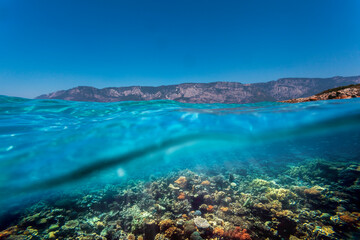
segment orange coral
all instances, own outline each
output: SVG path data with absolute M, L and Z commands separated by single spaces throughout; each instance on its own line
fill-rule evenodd
M 181 176 L 175 181 L 174 182 L 176 183 L 182 188 L 186 187 L 187 181 L 186 177 L 185 176 Z
M 224 230 L 223 229 L 219 227 L 215 227 L 213 231 L 213 234 L 221 237 L 224 236 Z
M 184 200 L 186 196 L 185 193 L 181 192 L 177 198 L 180 200 Z
M 174 226 L 174 222 L 172 220 L 168 219 L 160 221 L 159 225 L 160 229 L 160 231 L 164 231 L 169 228 L 173 226 Z
M 360 213 L 358 212 L 352 212 L 352 214 L 358 218 L 360 217 Z
M 207 180 L 206 180 L 202 182 L 201 185 L 210 185 L 210 182 Z
M 340 216 L 340 219 L 344 221 L 345 222 L 352 224 L 352 223 L 357 222 L 355 221 L 357 220 L 352 217 L 348 215 L 344 215 Z
M 128 240 L 136 240 L 136 238 L 134 234 L 129 234 L 127 237 Z
M 166 237 L 170 239 L 179 239 L 183 233 L 180 229 L 173 226 L 171 227 L 169 227 L 165 232 L 165 237 Z
M 215 208 L 211 205 L 208 205 L 207 210 L 208 212 L 212 212 L 214 209 Z
M 220 210 L 224 212 L 226 212 L 230 209 L 227 207 L 220 207 Z
M 12 234 L 10 233 L 12 232 L 10 232 L 6 230 L 5 230 L 1 232 L 0 233 L 0 239 L 5 239 Z
M 317 189 L 314 187 L 307 189 L 304 190 L 305 195 L 316 197 L 320 196 L 321 194 L 321 192 Z
M 349 224 L 353 224 L 357 222 L 358 220 L 359 215 L 356 215 L 359 213 L 353 212 L 352 214 L 349 212 L 342 212 L 344 213 L 339 213 L 341 214 L 340 217 L 341 220 Z
M 182 218 L 188 219 L 187 218 L 189 217 L 185 214 L 182 214 Z
M 11 235 L 18 230 L 18 227 L 16 226 L 12 226 L 14 227 L 11 227 L 7 229 L 0 232 L 0 239 L 5 239 L 9 236 Z
M 249 234 L 248 234 L 246 229 L 241 230 L 241 228 L 240 227 L 236 227 L 236 228 L 225 233 L 225 236 L 230 237 L 232 239 L 247 240 L 251 240 L 251 238 Z

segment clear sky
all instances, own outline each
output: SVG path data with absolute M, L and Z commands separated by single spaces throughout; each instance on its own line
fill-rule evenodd
M 34 97 L 41 94 L 82 85 L 100 87 L 138 85 L 161 85 L 191 82 L 232 81 L 248 83 L 269 81 L 284 77 L 323 77 L 360 75 L 360 0 L 248 0 L 220 1 L 210 0 L 185 0 L 177 1 L 135 0 L 99 1 L 85 0 L 0 0 L 0 95 Z

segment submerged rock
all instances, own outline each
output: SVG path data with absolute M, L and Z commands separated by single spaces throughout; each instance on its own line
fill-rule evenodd
M 185 236 L 190 237 L 191 234 L 197 230 L 196 227 L 196 226 L 193 220 L 185 222 L 184 227 L 184 232 Z
M 201 217 L 196 217 L 195 219 L 194 217 L 194 222 L 197 227 L 201 229 L 206 229 L 210 227 L 210 226 L 209 222 L 205 219 Z
M 147 240 L 151 240 L 154 239 L 156 235 L 160 232 L 160 228 L 159 227 L 156 223 L 155 221 L 150 221 L 152 222 L 147 222 L 145 225 L 145 238 L 143 239 Z
M 200 234 L 200 233 L 196 231 L 197 232 L 193 232 L 190 237 L 190 240 L 203 240 L 203 239 Z

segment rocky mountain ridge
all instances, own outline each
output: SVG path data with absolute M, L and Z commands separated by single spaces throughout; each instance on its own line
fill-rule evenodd
M 237 82 L 188 83 L 173 85 L 168 85 L 155 87 L 145 86 L 117 87 L 111 87 L 100 89 L 92 87 L 80 86 L 67 90 L 63 90 L 39 96 L 38 99 L 59 99 L 75 101 L 112 102 L 121 101 L 138 101 L 166 99 L 189 103 L 249 103 L 265 101 L 281 101 L 296 98 L 302 98 L 307 97 L 328 89 L 341 86 L 360 83 L 360 76 L 352 77 L 313 78 L 285 78 L 273 81 L 262 83 L 244 84 Z

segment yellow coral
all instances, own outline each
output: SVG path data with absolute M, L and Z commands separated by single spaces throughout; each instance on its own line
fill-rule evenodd
M 270 182 L 267 181 L 262 179 L 254 179 L 251 183 L 250 185 L 253 187 L 259 187 L 257 188 L 264 187 L 268 187 L 270 186 Z
M 100 221 L 96 221 L 98 222 L 95 222 L 96 227 L 99 228 L 104 228 L 105 226 L 104 222 Z
M 56 233 L 59 231 L 52 231 L 48 233 L 48 238 L 51 239 L 55 239 L 56 237 Z
M 281 188 L 277 189 L 271 188 L 269 188 L 268 193 L 265 194 L 265 197 L 271 200 L 276 200 L 283 201 L 290 198 L 294 198 L 297 197 L 296 194 L 287 189 Z
M 38 230 L 33 228 L 31 227 L 33 226 L 31 226 L 27 227 L 27 228 L 24 232 L 25 235 L 30 235 L 34 236 L 38 235 Z
M 315 233 L 317 233 L 317 235 L 330 236 L 335 233 L 333 230 L 334 229 L 330 226 L 325 226 L 319 227 L 321 226 L 316 226 L 314 230 L 312 231 Z
M 289 210 L 282 210 L 280 211 L 279 211 L 275 213 L 277 217 L 282 217 L 295 218 L 298 216 L 291 211 Z
M 271 202 L 265 204 L 261 203 L 254 204 L 254 207 L 257 208 L 268 211 L 270 211 L 274 214 L 282 210 L 282 203 L 277 200 L 275 200 Z
M 136 240 L 136 239 L 135 235 L 130 233 L 129 235 L 128 233 L 127 240 Z

